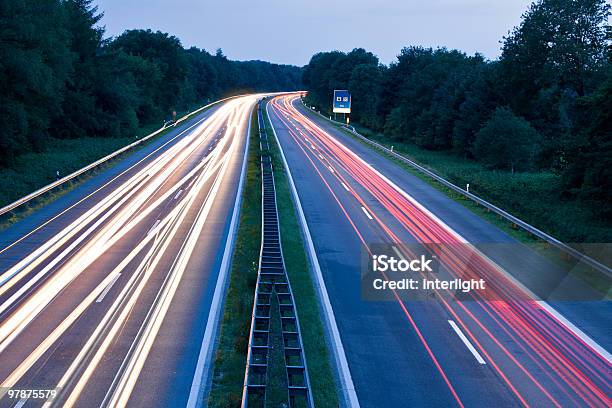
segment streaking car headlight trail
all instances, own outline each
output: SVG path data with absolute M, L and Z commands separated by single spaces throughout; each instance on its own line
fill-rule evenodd
M 552 406 L 574 405 L 609 406 L 611 358 L 608 352 L 566 321 L 545 302 L 540 300 L 510 274 L 405 191 L 297 108 L 299 101 L 297 96 L 276 97 L 271 103 L 269 113 L 285 134 L 285 142 L 292 147 L 329 194 L 347 220 L 367 252 L 370 242 L 364 236 L 377 236 L 380 242 L 394 246 L 398 257 L 411 260 L 419 256 L 405 242 L 405 236 L 427 246 L 449 273 L 449 282 L 460 279 L 486 283 L 486 291 L 472 290 L 465 294 L 470 301 L 458 301 L 453 298 L 455 291 L 445 284 L 431 287 L 444 312 L 489 366 L 521 405 L 529 406 L 543 399 Z M 463 406 L 462 397 L 455 386 L 458 379 L 450 376 L 412 314 L 410 302 L 403 300 L 397 290 L 391 290 L 392 296 L 422 344 L 458 404 Z M 388 279 L 385 271 L 379 271 L 381 280 Z M 367 222 L 359 221 L 365 215 Z M 370 259 L 376 254 L 369 252 Z
M 57 396 L 46 403 L 55 406 L 82 405 L 85 392 L 87 405 L 125 406 L 131 397 L 172 305 L 176 305 L 176 296 L 187 274 L 191 281 L 205 278 L 216 256 L 204 257 L 196 251 L 204 245 L 201 237 L 208 236 L 220 225 L 209 218 L 229 209 L 220 200 L 235 199 L 251 112 L 260 95 L 252 95 L 229 100 L 216 108 L 188 132 L 154 156 L 131 167 L 126 175 L 103 189 L 104 194 L 7 270 L 0 272 L 0 358 L 4 363 L 0 369 L 0 387 L 6 389 L 37 384 L 57 391 Z M 95 375 L 105 377 L 108 383 L 90 382 Z M 49 364 L 54 368 L 44 375 L 38 368 Z

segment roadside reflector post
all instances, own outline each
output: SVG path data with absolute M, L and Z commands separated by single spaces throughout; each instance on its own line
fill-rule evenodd
M 468 182 L 466 185 L 466 190 L 469 194 L 469 189 L 470 185 Z

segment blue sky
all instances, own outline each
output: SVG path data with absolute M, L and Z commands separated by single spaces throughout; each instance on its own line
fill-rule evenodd
M 529 6 L 531 0 L 408 0 L 402 1 L 326 0 L 260 0 L 214 1 L 192 0 L 94 0 L 105 14 L 102 24 L 106 26 L 108 36 L 118 35 L 126 29 L 147 28 L 168 32 L 180 38 L 185 47 L 194 46 L 212 51 L 220 47 L 229 58 L 241 60 L 258 59 L 281 63 L 304 65 L 315 52 L 335 49 L 348 51 L 356 47 L 363 47 L 375 53 L 385 65 L 393 60 L 403 46 L 416 45 L 456 48 L 471 54 L 478 51 L 491 59 L 498 58 L 501 38 L 521 20 L 521 15 Z

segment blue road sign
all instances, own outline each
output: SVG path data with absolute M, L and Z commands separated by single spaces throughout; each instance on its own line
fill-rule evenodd
M 348 90 L 334 90 L 333 107 L 333 113 L 351 113 L 351 96 Z

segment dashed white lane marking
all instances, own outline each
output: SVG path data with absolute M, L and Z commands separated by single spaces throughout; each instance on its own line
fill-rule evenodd
M 323 156 L 320 154 L 318 155 L 321 160 L 323 160 Z
M 455 332 L 459 337 L 478 362 L 478 363 L 482 365 L 486 364 L 485 360 L 484 360 L 480 354 L 464 334 L 453 320 L 448 320 L 448 322 Z
M 334 169 L 330 166 L 328 166 L 329 170 L 333 173 L 334 173 Z
M 400 252 L 396 246 L 392 246 L 393 251 L 396 253 L 401 260 L 406 260 L 406 259 L 402 253 Z
M 101 303 L 104 298 L 110 290 L 114 284 L 118 279 L 120 277 L 121 273 L 117 273 L 116 277 L 110 282 L 104 290 L 99 296 L 96 300 L 96 303 Z
M 161 220 L 157 219 L 153 226 L 150 228 L 146 235 L 148 236 L 155 228 L 159 223 L 160 221 Z
M 181 189 L 180 189 L 175 196 L 174 199 L 175 200 L 180 196 L 183 190 Z
M 361 208 L 365 215 L 371 220 L 373 219 L 373 218 L 366 209 L 362 206 Z
M 341 182 L 342 185 L 346 191 L 350 191 L 349 187 L 343 182 Z
M 14 408 L 20 408 L 24 406 L 27 401 L 27 399 L 23 399 L 19 400 L 15 405 Z

